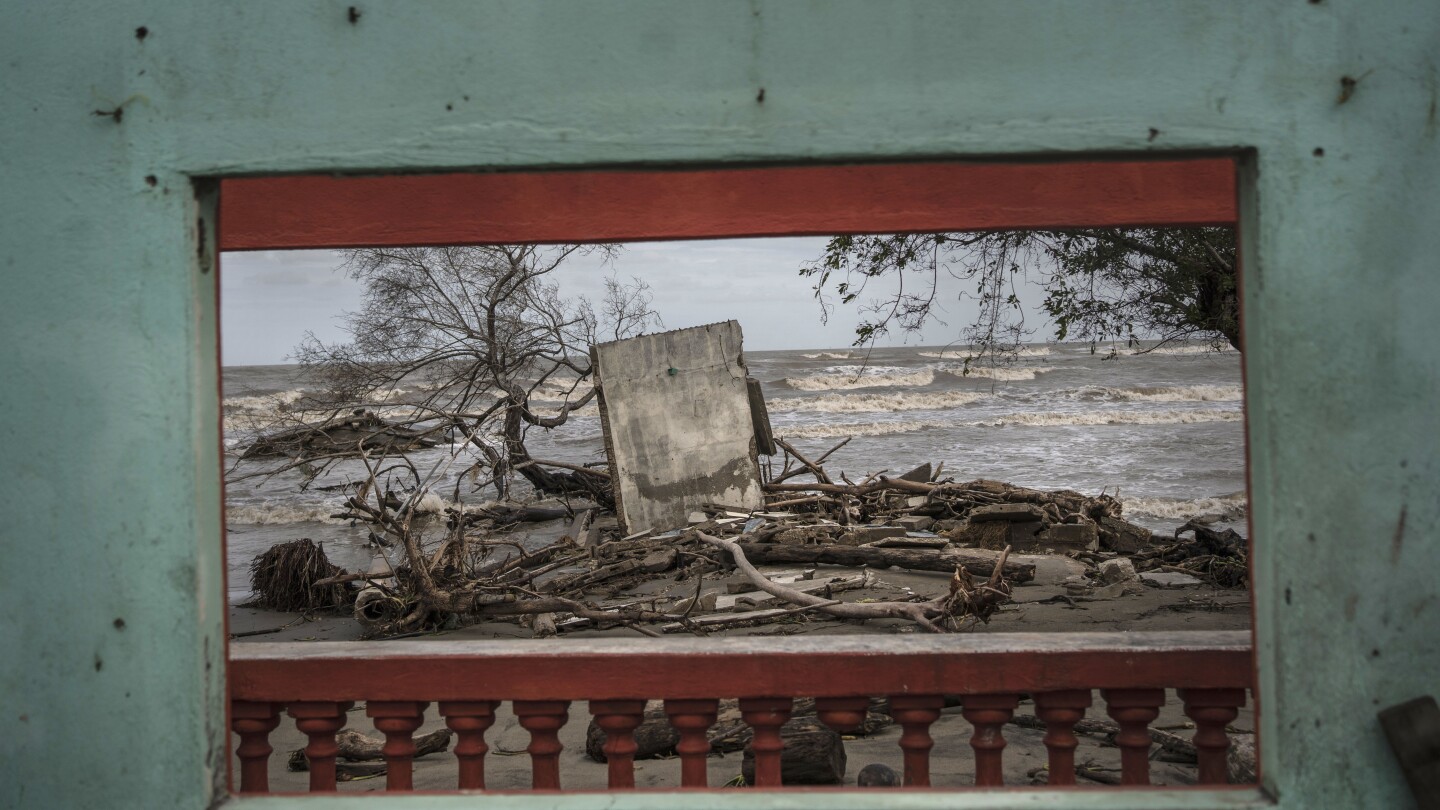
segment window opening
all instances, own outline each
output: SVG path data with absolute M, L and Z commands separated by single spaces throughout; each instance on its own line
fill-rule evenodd
M 311 609 L 369 590 L 374 621 L 304 621 L 235 608 L 231 630 L 242 638 L 348 639 L 359 632 L 545 635 L 560 609 L 537 621 L 461 629 L 445 615 L 420 615 L 400 596 L 417 583 L 389 578 L 408 559 L 430 560 L 432 576 L 448 571 L 506 564 L 512 546 L 447 546 L 462 521 L 475 520 L 483 540 L 547 553 L 548 578 L 590 576 L 605 565 L 555 552 L 548 540 L 586 532 L 605 538 L 580 491 L 531 509 L 494 500 L 501 495 L 525 497 L 536 483 L 494 454 L 505 442 L 475 416 L 504 396 L 446 396 L 491 381 L 461 367 L 454 352 L 486 312 L 483 289 L 436 284 L 427 317 L 456 315 L 429 334 L 435 354 L 406 374 L 376 341 L 427 340 L 417 329 L 396 329 L 392 314 L 414 302 L 415 287 L 467 261 L 532 262 L 542 286 L 496 307 L 517 326 L 511 340 L 549 330 L 560 340 L 541 355 L 560 362 L 498 370 L 525 387 L 523 402 L 544 419 L 585 398 L 587 351 L 602 327 L 610 338 L 740 316 L 749 373 L 758 379 L 781 451 L 759 473 L 771 485 L 823 478 L 832 491 L 771 492 L 757 528 L 814 535 L 777 546 L 930 551 L 947 542 L 967 547 L 1033 544 L 1038 552 L 1066 543 L 1145 543 L 1137 556 L 1086 548 L 1040 557 L 1041 584 L 1020 590 L 975 633 L 1249 627 L 1243 553 L 1189 566 L 1213 585 L 1243 586 L 1231 591 L 1170 591 L 1114 576 L 1114 558 L 1134 557 L 1158 585 L 1182 580 L 1195 547 L 1153 542 L 1189 521 L 1196 543 L 1234 542 L 1227 529 L 1245 530 L 1244 456 L 1239 355 L 1221 328 L 1167 331 L 1138 308 L 1195 328 L 1204 287 L 1188 300 L 1174 289 L 1122 290 L 1133 274 L 1096 291 L 1094 262 L 1144 275 L 1144 249 L 1113 259 L 1120 237 L 1214 253 L 1227 258 L 1220 230 L 1131 230 L 1080 238 L 1073 232 L 1013 232 L 1016 242 L 964 233 L 633 243 L 610 248 L 535 246 L 227 254 L 224 258 L 226 430 L 233 482 L 227 491 L 232 602 L 249 596 L 250 556 L 280 541 L 322 537 L 332 562 L 356 573 L 367 569 L 378 588 L 343 581 L 308 595 Z M 601 477 L 607 453 L 593 403 L 551 428 L 521 423 L 526 461 L 582 484 Z M 299 286 L 339 311 L 361 312 L 348 334 L 315 334 L 277 355 L 275 322 Z M 997 481 L 1037 490 L 1077 490 L 1086 503 L 1053 498 L 1028 505 L 987 482 L 942 497 L 843 489 L 901 475 L 915 483 Z M 704 582 L 705 560 L 673 559 L 651 577 L 617 577 L 650 592 L 612 592 L 631 611 L 674 612 L 682 599 L 649 583 Z M 938 590 L 945 576 L 892 569 L 862 599 L 903 601 Z M 784 621 L 741 631 L 760 635 L 844 631 L 798 611 Z M 245 360 L 304 359 L 320 377 L 280 364 L 229 361 L 244 331 L 272 342 Z M 1122 756 L 1113 748 L 1078 768 L 1081 780 L 1119 779 Z M 357 433 L 375 438 L 379 422 L 394 422 L 364 459 L 334 459 Z M 493 533 L 514 519 L 544 517 L 548 507 L 561 517 L 509 536 Z M 1011 501 L 1005 520 L 970 521 L 970 511 L 995 501 Z M 1184 783 L 1195 771 L 1178 766 L 1150 770 L 1158 783 Z M 414 444 L 413 466 L 396 466 L 383 444 Z M 913 621 L 885 619 L 868 623 L 886 634 L 915 632 Z M 1182 722 L 1178 700 L 1134 707 Z M 1012 724 L 1004 729 L 1012 747 L 1046 748 Z M 912 252 L 922 262 L 918 291 L 912 267 L 894 266 L 896 251 Z M 714 533 L 732 510 L 711 509 L 695 518 Z M 248 317 L 229 307 L 249 295 L 268 303 Z M 323 399 L 322 382 L 348 384 L 351 398 Z M 256 437 L 280 435 L 266 462 L 258 457 Z M 931 298 L 924 282 L 926 249 L 938 296 Z M 830 293 L 828 320 L 810 295 Z M 841 575 L 824 595 L 843 602 Z M 1032 705 L 1016 722 L 1042 725 Z M 433 714 L 421 732 L 440 732 L 445 724 Z M 295 433 L 318 420 L 338 429 Z M 1040 286 L 1019 281 L 1024 260 Z M 593 303 L 587 312 L 566 295 L 586 295 Z M 454 461 L 456 445 L 470 447 L 473 458 Z M 903 719 L 908 709 L 891 705 L 888 720 Z M 297 264 L 321 271 L 300 281 Z M 1049 775 L 1035 769 L 1022 778 L 1045 782 Z M 566 788 L 588 784 L 567 771 Z M 1122 516 L 1146 535 L 1107 519 Z M 504 779 L 491 758 L 493 786 Z M 534 593 L 546 579 L 524 579 Z M 353 278 L 329 271 L 344 263 Z

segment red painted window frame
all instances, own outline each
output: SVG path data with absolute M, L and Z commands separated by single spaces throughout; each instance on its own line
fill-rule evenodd
M 1238 226 L 1239 160 L 1223 156 L 1070 160 L 962 161 L 677 169 L 530 170 L 369 176 L 308 175 L 222 179 L 217 242 L 221 251 L 503 243 L 610 242 L 874 233 L 1123 227 Z
M 581 170 L 369 176 L 294 176 L 225 179 L 221 184 L 220 245 L 222 251 L 453 244 L 627 241 L 864 233 L 1138 226 L 1234 225 L 1237 220 L 1237 168 L 1230 156 L 1170 159 L 1033 162 L 949 162 L 659 170 Z

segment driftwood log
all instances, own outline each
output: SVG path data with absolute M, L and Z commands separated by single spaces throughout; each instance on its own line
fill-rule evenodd
M 788 721 L 780 730 L 784 748 L 781 755 L 781 776 L 784 786 L 842 784 L 846 773 L 847 759 L 844 744 L 839 734 L 827 727 L 816 718 L 799 718 Z M 742 774 L 747 784 L 755 784 L 755 760 L 753 750 L 747 744 L 742 761 Z
M 337 758 L 349 762 L 375 762 L 383 760 L 383 740 L 366 735 L 353 729 L 343 729 L 335 735 L 338 748 Z M 450 743 L 452 732 L 448 729 L 441 729 L 415 738 L 416 758 L 447 750 Z M 288 766 L 291 771 L 308 771 L 308 762 L 303 748 L 290 751 L 288 758 Z
M 756 564 L 818 563 L 879 568 L 894 566 L 910 569 L 951 573 L 958 565 L 974 575 L 989 576 L 994 572 L 996 556 L 958 550 L 940 549 L 886 548 L 832 545 L 800 545 L 761 543 L 744 543 L 742 548 L 747 558 Z M 1013 583 L 1031 582 L 1035 576 L 1035 564 L 1006 561 L 1002 569 L 1003 576 Z
M 634 757 L 637 760 L 661 757 L 672 755 L 679 740 L 679 734 L 670 723 L 664 710 L 663 701 L 653 700 L 647 702 L 642 723 L 634 731 L 634 741 L 637 747 Z M 603 749 L 606 736 L 593 717 L 587 729 L 585 751 L 591 760 L 602 763 L 608 761 Z

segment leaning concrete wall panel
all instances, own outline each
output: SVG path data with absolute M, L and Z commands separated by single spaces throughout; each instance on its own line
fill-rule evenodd
M 684 525 L 689 511 L 705 503 L 717 503 L 748 510 L 763 506 L 739 323 L 730 321 L 598 345 L 594 353 L 603 400 L 602 416 L 621 522 L 627 531 L 664 530 Z

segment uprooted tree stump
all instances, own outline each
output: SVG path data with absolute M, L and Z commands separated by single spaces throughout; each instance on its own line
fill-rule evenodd
M 355 598 L 346 584 L 316 585 L 322 581 L 345 573 L 343 569 L 330 563 L 322 547 L 306 537 L 273 546 L 253 560 L 250 567 L 252 589 L 256 596 L 255 603 L 261 606 L 283 611 L 301 611 L 305 612 L 347 606 Z

